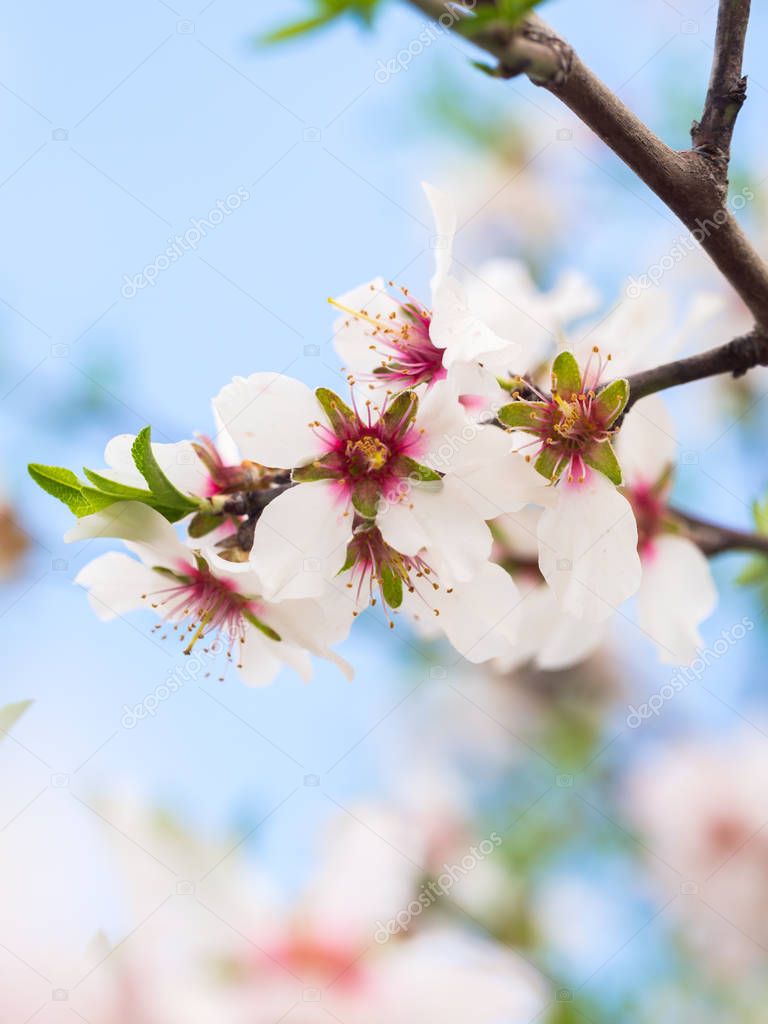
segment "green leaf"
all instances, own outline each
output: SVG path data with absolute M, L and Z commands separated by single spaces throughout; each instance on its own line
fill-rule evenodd
M 0 707 L 0 740 L 2 740 L 15 724 L 34 702 L 33 700 L 25 700 Z
M 440 482 L 443 476 L 438 472 L 425 465 L 418 463 L 417 461 L 406 456 L 400 456 L 393 462 L 393 470 L 399 477 L 406 477 L 419 482 Z
M 348 406 L 331 390 L 322 387 L 315 390 L 315 394 L 327 417 L 335 434 L 339 436 L 344 436 L 349 428 L 357 429 L 358 419 L 353 410 Z
M 515 401 L 501 407 L 498 412 L 498 418 L 508 427 L 532 432 L 536 432 L 533 426 L 538 417 L 539 413 L 546 409 L 545 403 L 537 402 L 530 403 L 521 401 Z
M 314 0 L 314 9 L 304 17 L 269 32 L 260 38 L 262 44 L 271 44 L 289 41 L 323 28 L 344 16 L 350 16 L 367 28 L 372 25 L 380 0 Z
M 591 447 L 582 457 L 585 463 L 606 477 L 618 487 L 622 484 L 622 471 L 610 441 L 605 441 Z
M 197 509 L 199 504 L 183 494 L 172 484 L 163 471 L 157 461 L 152 450 L 151 439 L 151 427 L 145 427 L 137 436 L 132 447 L 132 453 L 135 465 L 145 479 L 152 494 L 159 504 L 165 508 L 177 510 L 186 513 Z
M 136 500 L 151 504 L 153 496 L 150 491 L 138 488 L 112 480 L 84 467 L 83 473 L 99 492 L 113 496 L 120 500 Z
M 391 433 L 395 431 L 402 436 L 410 427 L 418 412 L 419 400 L 417 395 L 412 391 L 404 391 L 397 396 L 388 406 L 382 418 L 386 430 Z
M 368 519 L 375 519 L 377 514 L 380 496 L 379 485 L 368 477 L 354 482 L 352 489 L 351 501 L 356 511 L 362 516 Z
M 552 366 L 552 391 L 567 400 L 573 395 L 581 393 L 582 383 L 581 372 L 575 357 L 571 351 L 562 351 L 555 359 Z
M 380 581 L 383 599 L 388 606 L 393 609 L 400 607 L 403 599 L 403 586 L 402 579 L 390 566 L 386 564 L 382 566 Z
M 252 625 L 270 639 L 276 642 L 281 642 L 282 638 L 273 628 L 269 626 L 250 611 L 244 608 L 242 612 L 245 619 Z
M 745 586 L 754 586 L 768 583 L 768 559 L 762 558 L 753 558 L 743 570 L 736 576 L 735 581 L 739 584 Z
M 551 446 L 545 446 L 536 459 L 534 463 L 534 468 L 544 477 L 553 482 L 559 478 L 565 466 L 565 460 L 561 458 Z
M 33 480 L 45 491 L 62 502 L 79 518 L 95 511 L 89 500 L 83 493 L 83 484 L 73 472 L 65 468 L 38 464 L 29 464 L 28 471 Z
M 223 520 L 222 516 L 212 513 L 202 511 L 195 514 L 190 521 L 187 528 L 188 535 L 193 538 L 198 538 L 203 537 L 222 524 Z
M 597 410 L 601 419 L 607 426 L 611 426 L 621 414 L 626 406 L 629 396 L 629 382 L 623 378 L 619 378 L 607 385 L 597 396 L 593 403 L 593 409 Z

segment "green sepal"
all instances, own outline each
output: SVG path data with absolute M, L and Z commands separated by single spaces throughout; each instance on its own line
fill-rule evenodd
M 338 436 L 344 436 L 349 428 L 356 428 L 358 419 L 353 410 L 348 406 L 333 392 L 329 389 L 321 387 L 315 390 L 315 395 L 329 421 L 334 432 Z
M 335 453 L 331 453 L 315 461 L 304 466 L 295 468 L 292 472 L 291 479 L 297 483 L 306 483 L 329 479 L 339 478 L 340 473 L 337 465 L 331 465 L 330 463 L 339 461 Z
M 164 473 L 157 461 L 152 450 L 151 439 L 151 428 L 147 425 L 136 437 L 132 446 L 132 453 L 135 465 L 146 481 L 149 488 L 157 503 L 167 509 L 174 509 L 186 513 L 198 509 L 199 503 L 186 496 L 175 487 Z
M 357 552 L 353 544 L 351 543 L 347 545 L 345 561 L 336 574 L 339 575 L 352 569 L 357 561 Z
M 623 378 L 618 378 L 609 384 L 598 394 L 593 403 L 593 409 L 596 409 L 600 418 L 607 426 L 611 426 L 623 412 L 629 399 L 629 382 Z
M 537 413 L 542 412 L 547 409 L 545 403 L 533 402 L 514 401 L 499 408 L 497 415 L 503 424 L 511 428 L 537 433 L 533 425 L 537 417 Z
M 574 394 L 578 395 L 581 391 L 582 385 L 582 375 L 575 357 L 571 351 L 562 351 L 554 360 L 551 373 L 552 391 L 567 400 Z
M 380 489 L 378 484 L 370 478 L 365 478 L 355 482 L 352 487 L 351 501 L 356 511 L 362 516 L 368 519 L 375 519 L 377 514 L 380 496 Z
M 276 642 L 282 642 L 282 637 L 274 629 L 266 624 L 249 610 L 244 608 L 242 612 L 243 617 L 252 625 L 270 639 Z
M 410 427 L 418 412 L 419 400 L 417 395 L 412 391 L 404 391 L 397 396 L 388 406 L 382 418 L 386 430 L 390 433 L 396 430 L 399 435 L 403 435 Z
M 560 457 L 550 446 L 545 446 L 536 459 L 534 463 L 534 468 L 543 476 L 550 481 L 555 482 L 561 474 L 565 466 L 565 460 Z
M 604 441 L 590 448 L 582 454 L 583 461 L 593 469 L 599 472 L 617 486 L 622 486 L 622 470 L 610 441 Z
M 406 456 L 398 456 L 396 460 L 392 463 L 392 468 L 395 474 L 399 477 L 407 477 L 412 480 L 420 482 L 440 482 L 443 476 L 438 472 Z
M 403 597 L 403 583 L 401 578 L 390 566 L 385 564 L 381 567 L 380 583 L 383 598 L 387 606 L 393 609 L 399 608 L 402 603 Z
M 152 566 L 152 571 L 181 584 L 187 585 L 193 582 L 193 578 L 189 575 L 178 573 L 168 567 L 167 566 L 156 566 Z
M 206 535 L 221 525 L 223 521 L 222 516 L 214 513 L 200 511 L 193 516 L 188 525 L 187 530 L 189 536 L 196 539 Z
M 31 477 L 42 489 L 65 504 L 75 516 L 79 518 L 88 515 L 97 510 L 93 508 L 90 501 L 83 493 L 83 484 L 72 471 L 62 467 L 48 466 L 40 464 L 30 464 L 27 469 Z

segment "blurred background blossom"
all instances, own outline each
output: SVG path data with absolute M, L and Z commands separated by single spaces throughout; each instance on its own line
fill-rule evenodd
M 342 652 L 359 667 L 352 685 L 322 665 L 309 688 L 286 672 L 269 690 L 247 691 L 230 672 L 222 683 L 191 677 L 140 721 L 125 716 L 178 671 L 181 657 L 150 633 L 150 621 L 96 623 L 72 579 L 102 544 L 62 545 L 67 515 L 33 487 L 22 468 L 30 461 L 97 465 L 104 437 L 153 424 L 159 441 L 210 428 L 209 397 L 233 376 L 268 368 L 332 387 L 340 385 L 326 298 L 380 272 L 426 296 L 433 255 L 419 181 L 435 181 L 459 203 L 458 259 L 468 268 L 505 257 L 520 261 L 521 280 L 550 291 L 567 271 L 583 274 L 584 316 L 597 301 L 603 335 L 655 325 L 667 338 L 700 292 L 718 296 L 722 310 L 687 337 L 688 350 L 730 337 L 747 326 L 743 311 L 700 251 L 687 253 L 636 299 L 628 288 L 680 244 L 682 227 L 554 98 L 522 81 L 495 82 L 477 74 L 453 40 L 443 37 L 385 82 L 375 73 L 423 27 L 418 16 L 393 4 L 368 34 L 346 25 L 278 49 L 254 41 L 303 5 L 144 0 L 127 8 L 36 2 L 9 9 L 2 39 L 0 209 L 10 243 L 0 256 L 0 608 L 3 702 L 35 701 L 1 716 L 0 860 L 7 892 L 0 915 L 0 1003 L 10 1024 L 82 1018 L 93 1024 L 279 1020 L 548 1022 L 764 1020 L 768 859 L 765 587 L 732 585 L 746 560 L 730 554 L 714 563 L 721 604 L 702 629 L 705 648 L 746 618 L 754 626 L 635 728 L 630 713 L 671 682 L 674 670 L 654 662 L 634 620 L 620 618 L 581 666 L 557 672 L 526 664 L 485 669 L 460 663 L 451 651 L 369 612 Z M 546 13 L 625 101 L 679 147 L 701 106 L 711 53 L 715 8 L 692 0 L 628 0 L 615 25 L 601 4 L 551 0 Z M 681 458 L 673 497 L 679 506 L 750 528 L 753 499 L 765 497 L 766 374 L 758 371 L 739 381 L 716 379 L 668 396 Z M 736 131 L 732 191 L 754 194 L 737 215 L 764 249 L 768 200 L 764 129 L 768 82 L 761 83 L 768 14 L 757 6 L 746 51 L 751 92 Z M 250 197 L 213 229 L 199 228 L 217 203 L 242 189 Z M 175 238 L 197 238 L 163 273 L 146 274 Z M 382 943 L 376 935 L 391 920 L 402 924 Z

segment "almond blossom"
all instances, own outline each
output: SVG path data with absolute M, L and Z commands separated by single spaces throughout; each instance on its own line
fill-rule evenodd
M 319 595 L 345 562 L 348 545 L 362 521 L 375 521 L 384 541 L 400 555 L 413 560 L 424 548 L 456 582 L 469 581 L 490 555 L 492 539 L 485 520 L 526 503 L 540 482 L 504 436 L 492 426 L 480 427 L 465 412 L 447 381 L 435 386 L 422 400 L 411 390 L 378 407 L 368 401 L 361 410 L 354 401 L 351 407 L 326 388 L 314 392 L 297 380 L 273 374 L 255 374 L 248 378 L 236 378 L 213 400 L 219 416 L 245 456 L 263 465 L 291 469 L 294 486 L 273 500 L 262 513 L 255 530 L 251 558 L 274 597 Z
M 482 265 L 462 282 L 452 272 L 454 239 L 457 231 L 456 212 L 450 197 L 427 183 L 422 184 L 431 208 L 437 234 L 432 241 L 435 254 L 435 270 L 431 282 L 431 301 L 428 307 L 415 299 L 405 287 L 396 298 L 381 276 L 329 301 L 344 314 L 335 323 L 334 343 L 352 381 L 372 391 L 383 388 L 395 391 L 433 385 L 450 374 L 463 395 L 489 396 L 496 393 L 495 377 L 512 372 L 529 373 L 554 345 L 560 326 L 595 309 L 597 295 L 582 275 L 567 271 L 548 295 L 538 292 L 521 262 L 513 260 L 494 260 Z
M 499 409 L 499 420 L 513 431 L 534 437 L 519 448 L 534 447 L 528 456 L 540 474 L 554 485 L 538 524 L 539 568 L 566 614 L 591 622 L 602 622 L 638 590 L 640 582 L 640 563 L 637 551 L 637 527 L 630 503 L 617 489 L 623 479 L 611 441 L 628 398 L 628 383 L 620 378 L 607 383 L 605 377 L 610 361 L 595 348 L 581 368 L 571 352 L 561 352 L 552 366 L 551 396 L 539 391 L 534 384 L 522 380 L 510 383 L 513 401 Z
M 312 676 L 310 653 L 331 660 L 350 678 L 352 669 L 328 646 L 344 638 L 352 620 L 346 603 L 328 599 L 321 605 L 309 599 L 277 603 L 266 601 L 258 574 L 248 566 L 233 566 L 216 555 L 212 549 L 199 550 L 182 543 L 172 526 L 158 512 L 138 502 L 118 502 L 101 512 L 81 519 L 66 537 L 69 542 L 101 537 L 121 538 L 136 558 L 114 551 L 98 557 L 81 570 L 74 582 L 88 590 L 89 602 L 100 619 L 109 620 L 139 609 L 150 609 L 164 621 L 179 640 L 188 656 L 198 643 L 205 653 L 213 656 L 223 652 L 250 686 L 269 684 L 284 664 L 292 668 L 306 681 Z M 154 630 L 163 633 L 162 623 Z
M 373 388 L 381 387 L 399 390 L 433 384 L 444 379 L 453 366 L 475 363 L 491 352 L 503 352 L 512 357 L 518 347 L 512 338 L 494 333 L 468 306 L 464 288 L 451 271 L 454 236 L 457 228 L 455 208 L 448 196 L 424 182 L 423 187 L 431 208 L 436 231 L 434 240 L 435 270 L 431 282 L 431 301 L 428 308 L 413 298 L 405 288 L 398 299 L 390 295 L 382 278 L 376 278 L 331 301 L 344 315 L 336 322 L 335 345 L 353 380 Z

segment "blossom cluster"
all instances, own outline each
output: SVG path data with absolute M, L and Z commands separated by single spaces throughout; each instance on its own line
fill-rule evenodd
M 86 481 L 61 468 L 33 465 L 29 470 L 40 485 L 67 504 L 79 519 L 66 539 L 117 538 L 129 552 L 102 554 L 76 577 L 104 620 L 146 607 L 161 618 L 156 630 L 177 633 L 185 651 L 223 649 L 250 685 L 269 683 L 284 663 L 308 678 L 313 655 L 331 660 L 349 675 L 352 670 L 334 650 L 364 606 L 381 604 L 390 628 L 402 614 L 427 635 L 443 634 L 464 659 L 510 666 L 532 659 L 542 668 L 563 668 L 585 657 L 602 641 L 607 621 L 637 594 L 639 624 L 668 663 L 688 663 L 699 645 L 698 626 L 717 599 L 706 560 L 668 504 L 676 453 L 673 429 L 660 399 L 643 398 L 625 418 L 630 373 L 682 338 L 656 297 L 636 302 L 629 321 L 620 314 L 568 335 L 569 326 L 596 309 L 597 295 L 581 274 L 567 272 L 548 293 L 539 292 L 520 263 L 497 259 L 462 281 L 453 264 L 456 213 L 445 194 L 425 185 L 435 222 L 435 268 L 427 304 L 378 277 L 330 301 L 338 312 L 334 343 L 344 366 L 344 388 L 312 390 L 299 380 L 269 371 L 232 379 L 213 400 L 215 435 L 171 444 L 152 443 L 149 429 L 110 442 L 100 471 L 85 470 Z M 711 303 L 702 297 L 688 319 L 691 327 L 712 313 Z

